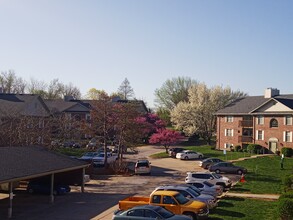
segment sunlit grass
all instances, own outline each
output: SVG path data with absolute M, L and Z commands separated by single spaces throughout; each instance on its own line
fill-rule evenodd
M 274 220 L 278 219 L 277 212 L 277 201 L 259 200 L 254 199 L 238 198 L 227 197 L 220 200 L 217 208 L 210 211 L 209 219 L 214 220 L 229 220 L 242 219 L 249 220 L 253 219 L 260 220 Z

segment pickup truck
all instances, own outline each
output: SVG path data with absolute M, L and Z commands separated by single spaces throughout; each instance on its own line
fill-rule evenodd
M 105 153 L 103 152 L 99 152 L 99 154 L 97 156 L 93 157 L 92 161 L 94 165 L 95 166 L 104 165 L 105 163 L 104 164 L 105 158 Z M 115 162 L 118 158 L 118 156 L 114 154 L 110 153 L 112 152 L 107 152 L 107 163 L 109 164 Z
M 208 219 L 209 210 L 206 204 L 202 202 L 197 201 L 193 201 L 186 198 L 180 193 L 176 191 L 156 191 L 151 194 L 150 197 L 129 197 L 123 200 L 119 200 L 119 210 L 126 210 L 131 208 L 135 206 L 145 205 L 149 204 L 150 205 L 160 206 L 170 211 L 175 214 L 182 214 L 188 216 L 193 220 L 198 219 Z

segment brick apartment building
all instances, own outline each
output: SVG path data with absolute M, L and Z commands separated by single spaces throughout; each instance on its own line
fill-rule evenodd
M 278 89 L 268 88 L 265 92 L 264 96 L 248 96 L 237 100 L 216 113 L 217 119 L 217 149 L 225 149 L 229 150 L 237 145 L 244 147 L 251 143 L 260 145 L 265 148 L 274 153 L 280 150 L 284 147 L 288 147 L 293 148 L 292 136 L 293 126 L 293 94 L 287 95 L 281 95 Z

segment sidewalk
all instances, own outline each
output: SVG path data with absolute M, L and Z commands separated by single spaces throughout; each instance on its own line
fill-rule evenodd
M 253 159 L 260 157 L 272 156 L 275 154 L 257 154 L 259 155 L 254 155 L 246 157 L 244 157 L 232 160 L 228 160 L 228 161 L 233 163 L 234 162 L 246 160 Z
M 278 200 L 278 199 L 280 195 L 274 194 L 254 194 L 240 193 L 236 193 L 228 192 L 225 195 L 225 196 L 234 197 L 252 198 L 261 199 Z

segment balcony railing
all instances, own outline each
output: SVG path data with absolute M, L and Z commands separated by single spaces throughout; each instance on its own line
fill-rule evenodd
M 245 142 L 249 143 L 253 142 L 253 137 L 251 136 L 239 136 L 238 142 Z
M 251 120 L 242 120 L 244 121 L 239 121 L 239 127 L 253 127 L 253 121 Z

